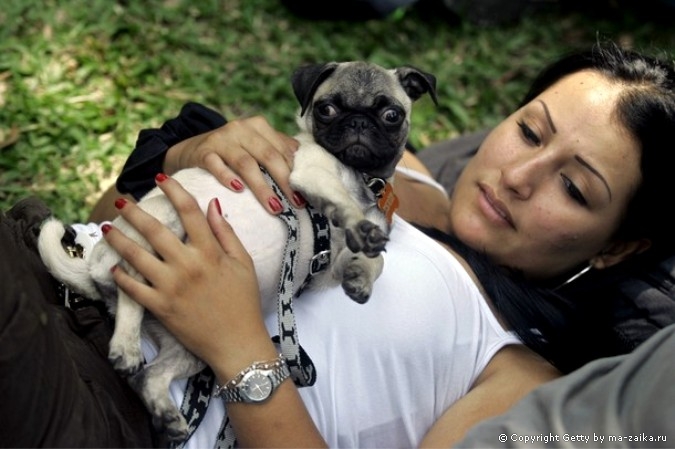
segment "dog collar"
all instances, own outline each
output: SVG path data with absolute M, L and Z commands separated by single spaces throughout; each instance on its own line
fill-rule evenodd
M 391 224 L 393 219 L 393 215 L 399 206 L 399 200 L 395 194 L 391 183 L 382 178 L 376 177 L 369 177 L 364 174 L 364 178 L 366 185 L 371 192 L 375 195 L 378 208 L 384 213 L 388 224 Z

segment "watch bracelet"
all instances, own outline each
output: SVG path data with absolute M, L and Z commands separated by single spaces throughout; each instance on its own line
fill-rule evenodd
M 269 397 L 262 399 L 256 399 L 246 398 L 242 393 L 242 389 L 238 388 L 225 389 L 221 390 L 219 396 L 225 403 L 238 403 L 242 402 L 247 403 L 258 403 L 263 402 Z M 268 376 L 272 385 L 272 389 L 270 393 L 270 396 L 282 382 L 290 377 L 290 370 L 287 364 L 283 363 L 279 368 L 271 369 L 264 371 L 271 372 Z
M 234 378 L 222 385 L 216 384 L 214 389 L 213 396 L 222 396 L 224 392 L 228 391 L 236 387 L 242 380 L 245 375 L 250 372 L 257 369 L 266 370 L 270 370 L 282 367 L 282 366 L 287 365 L 286 361 L 282 354 L 279 354 L 275 359 L 264 361 L 256 361 L 238 373 Z

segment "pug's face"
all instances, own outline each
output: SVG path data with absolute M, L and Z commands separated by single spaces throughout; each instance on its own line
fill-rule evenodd
M 316 142 L 346 165 L 373 176 L 389 178 L 403 153 L 408 136 L 412 102 L 428 91 L 435 100 L 435 80 L 432 76 L 413 68 L 407 67 L 390 70 L 366 62 L 347 62 L 343 63 L 331 63 L 301 68 L 294 74 L 293 81 L 294 89 L 302 107 L 299 123 L 304 130 L 312 134 Z

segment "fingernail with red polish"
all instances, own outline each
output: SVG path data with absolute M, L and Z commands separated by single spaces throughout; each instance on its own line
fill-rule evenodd
M 230 182 L 230 184 L 231 188 L 236 191 L 242 191 L 244 188 L 242 182 L 237 179 L 235 179 Z
M 101 226 L 101 231 L 104 235 L 108 233 L 112 228 L 112 226 L 111 225 L 106 223 Z
M 279 199 L 275 197 L 273 197 L 269 199 L 268 203 L 270 207 L 275 213 L 277 212 L 281 212 L 283 208 L 283 207 Z
M 166 180 L 168 177 L 166 174 L 162 173 L 158 173 L 155 177 L 156 181 L 160 183 Z
M 294 192 L 292 196 L 294 201 L 296 205 L 300 206 L 304 206 L 306 203 L 306 201 L 302 195 L 298 192 Z
M 120 198 L 116 199 L 114 204 L 117 209 L 121 209 L 127 204 L 127 200 L 123 198 Z
M 113 265 L 110 269 L 111 274 L 112 273 L 115 272 L 118 267 L 117 265 Z
M 221 215 L 222 217 L 222 211 L 220 203 L 217 197 L 216 199 L 215 197 L 214 201 L 216 208 L 220 216 Z

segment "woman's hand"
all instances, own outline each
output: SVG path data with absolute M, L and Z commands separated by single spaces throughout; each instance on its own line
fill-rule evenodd
M 176 144 L 168 150 L 164 164 L 165 172 L 171 174 L 180 169 L 192 167 L 200 167 L 210 172 L 224 185 L 235 191 L 239 191 L 248 186 L 267 210 L 272 213 L 281 212 L 281 203 L 260 172 L 259 166 L 263 166 L 282 189 L 285 195 L 300 208 L 305 204 L 301 196 L 291 189 L 288 180 L 293 161 L 293 157 L 298 145 L 294 139 L 273 129 L 263 116 L 256 116 L 250 118 L 235 120 L 213 131 L 196 136 Z
M 121 201 L 116 203 L 120 213 L 149 243 L 157 254 L 148 251 L 114 228 L 105 228 L 105 239 L 148 283 L 137 280 L 120 267 L 114 269 L 113 276 L 119 287 L 131 297 L 152 312 L 186 347 L 212 367 L 222 378 L 229 378 L 254 361 L 272 359 L 277 355 L 263 321 L 256 275 L 252 260 L 230 226 L 221 216 L 217 200 L 211 200 L 205 217 L 195 199 L 174 180 L 163 175 L 157 175 L 158 185 L 176 208 L 187 234 L 185 243 L 157 220 L 132 203 Z

